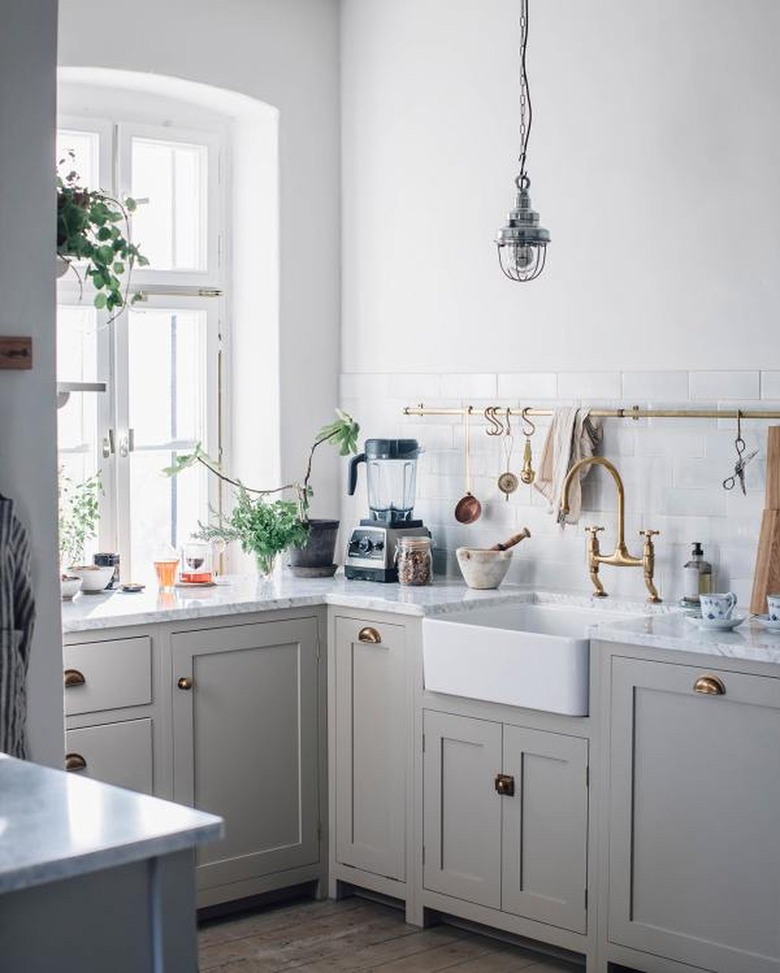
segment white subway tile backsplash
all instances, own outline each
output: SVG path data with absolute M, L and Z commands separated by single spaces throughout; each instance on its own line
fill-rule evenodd
M 441 376 L 441 397 L 450 398 L 469 402 L 477 397 L 491 400 L 485 404 L 494 404 L 498 393 L 497 386 L 497 374 L 485 374 L 473 373 L 471 374 L 445 374 Z
M 690 399 L 695 400 L 707 400 L 715 402 L 730 399 L 742 400 L 760 398 L 760 375 L 758 371 L 744 370 L 746 371 L 694 371 L 690 373 Z
M 518 548 L 508 578 L 511 582 L 589 593 L 584 524 L 603 524 L 602 550 L 611 550 L 615 540 L 616 494 L 613 480 L 600 469 L 583 481 L 583 513 L 579 524 L 562 530 L 548 511 L 548 502 L 537 490 L 522 484 L 507 503 L 495 480 L 506 465 L 503 440 L 486 436 L 483 409 L 488 405 L 516 407 L 521 404 L 555 407 L 582 403 L 607 407 L 679 409 L 706 408 L 780 408 L 780 372 L 757 372 L 677 372 L 515 373 L 459 375 L 415 374 L 342 375 L 342 405 L 362 424 L 361 436 L 404 436 L 418 439 L 425 450 L 419 463 L 416 512 L 433 531 L 436 572 L 459 576 L 454 550 L 461 545 L 488 546 L 526 525 L 533 535 Z M 615 460 L 626 487 L 626 540 L 632 554 L 642 553 L 638 529 L 649 526 L 662 532 L 656 543 L 656 578 L 665 601 L 676 600 L 682 589 L 682 569 L 694 540 L 704 543 L 705 553 L 727 585 L 748 600 L 764 498 L 766 426 L 780 422 L 745 420 L 742 433 L 749 448 L 761 451 L 746 469 L 747 496 L 722 490 L 722 480 L 733 472 L 735 419 L 658 418 L 639 421 L 606 419 L 600 453 Z M 466 489 L 462 416 L 403 417 L 402 408 L 422 400 L 428 406 L 457 408 L 472 404 L 472 489 L 483 504 L 483 516 L 473 525 L 459 525 L 454 519 L 454 505 Z M 640 571 L 605 568 L 601 574 L 608 592 L 634 598 L 646 597 Z M 365 487 L 361 482 L 357 498 L 344 498 L 343 517 L 353 523 L 365 512 Z M 540 418 L 531 441 L 537 469 L 550 418 Z M 515 441 L 509 468 L 519 473 L 524 442 L 518 420 L 512 422 Z
M 689 391 L 689 379 L 688 372 L 682 371 L 647 371 L 637 372 L 622 372 L 622 397 L 634 404 L 651 399 L 655 401 L 674 400 L 687 398 Z
M 532 372 L 528 373 L 513 373 L 501 374 L 497 376 L 499 397 L 516 399 L 522 405 L 534 406 L 539 399 L 555 399 L 558 393 L 557 384 L 557 377 L 555 373 Z
M 760 390 L 761 398 L 765 400 L 780 400 L 780 371 L 762 371 L 760 374 Z M 769 403 L 764 403 L 765 408 Z M 777 402 L 778 406 L 780 406 L 780 402 Z
M 598 401 L 620 397 L 622 391 L 621 372 L 560 372 L 558 376 L 558 395 L 563 398 L 588 399 Z

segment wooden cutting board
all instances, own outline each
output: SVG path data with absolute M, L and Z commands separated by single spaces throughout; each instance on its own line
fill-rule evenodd
M 765 508 L 761 524 L 750 608 L 751 612 L 761 614 L 766 612 L 766 594 L 780 593 L 780 426 L 770 426 L 767 431 L 767 462 Z

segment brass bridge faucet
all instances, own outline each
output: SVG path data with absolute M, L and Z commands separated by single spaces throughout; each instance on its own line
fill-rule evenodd
M 590 464 L 600 465 L 609 471 L 615 481 L 617 493 L 617 542 L 614 552 L 610 555 L 601 555 L 597 533 L 605 528 L 598 526 L 593 526 L 585 528 L 589 535 L 587 545 L 590 577 L 595 589 L 594 596 L 603 597 L 607 595 L 599 577 L 599 566 L 605 564 L 622 567 L 642 567 L 646 586 L 649 593 L 647 601 L 657 603 L 661 601 L 653 581 L 655 552 L 652 537 L 660 532 L 648 529 L 638 532 L 645 538 L 642 558 L 633 557 L 628 551 L 625 541 L 624 505 L 625 497 L 624 485 L 617 469 L 610 461 L 602 457 L 586 457 L 573 465 L 564 480 L 561 498 L 561 511 L 563 515 L 568 514 L 568 495 L 571 482 L 575 474 L 584 467 Z

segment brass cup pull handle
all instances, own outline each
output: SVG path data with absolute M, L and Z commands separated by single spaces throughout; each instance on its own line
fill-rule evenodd
M 494 782 L 495 790 L 499 795 L 513 797 L 515 794 L 515 781 L 514 776 L 502 774 L 497 774 Z
M 71 772 L 77 772 L 86 770 L 87 766 L 87 761 L 80 753 L 67 753 L 65 759 L 65 770 Z
M 710 675 L 706 675 L 698 678 L 695 682 L 693 688 L 694 692 L 707 695 L 724 695 L 726 692 L 726 688 L 723 682 L 717 677 Z
M 187 691 L 192 689 L 193 685 L 193 680 L 189 677 L 180 677 L 177 681 L 177 687 L 181 690 Z
M 359 632 L 357 640 L 366 643 L 377 644 L 381 644 L 381 636 L 377 629 L 370 627 L 364 627 Z
M 64 685 L 66 689 L 86 685 L 86 679 L 81 671 L 74 669 L 66 669 L 64 672 Z

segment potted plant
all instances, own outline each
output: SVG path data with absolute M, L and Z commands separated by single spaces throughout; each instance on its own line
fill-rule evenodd
M 96 536 L 99 517 L 99 495 L 101 491 L 100 473 L 96 474 L 82 481 L 75 482 L 60 468 L 58 477 L 59 539 L 62 598 L 69 601 L 80 588 L 87 593 L 100 592 L 106 587 L 113 573 L 113 567 L 102 567 L 84 564 L 84 553 L 86 542 Z
M 57 252 L 61 274 L 72 268 L 82 286 L 83 280 L 75 263 L 85 261 L 83 273 L 95 288 L 94 305 L 99 309 L 105 309 L 110 313 L 109 322 L 113 321 L 128 303 L 133 303 L 139 298 L 137 294 L 129 298 L 130 278 L 134 265 L 145 266 L 149 263 L 136 244 L 130 242 L 130 225 L 129 216 L 136 208 L 136 201 L 128 196 L 119 200 L 100 190 L 91 190 L 81 186 L 77 172 L 72 169 L 63 176 L 57 174 Z M 68 158 L 59 162 L 60 167 L 67 163 Z M 69 157 L 72 163 L 73 155 L 71 151 Z
M 337 419 L 319 430 L 310 449 L 307 466 L 303 480 L 270 490 L 260 490 L 247 487 L 240 481 L 225 474 L 198 444 L 193 452 L 178 457 L 175 465 L 162 471 L 167 475 L 176 475 L 199 462 L 220 479 L 236 488 L 237 502 L 229 517 L 221 517 L 216 525 L 201 525 L 200 537 L 205 539 L 238 540 L 244 551 L 254 553 L 261 573 L 272 567 L 277 554 L 289 548 L 294 573 L 310 576 L 329 576 L 335 572 L 334 553 L 339 520 L 317 520 L 308 517 L 313 490 L 310 484 L 314 454 L 318 447 L 327 442 L 339 448 L 340 455 L 346 456 L 356 452 L 360 426 L 346 412 L 336 409 Z M 267 497 L 286 490 L 294 491 L 295 500 L 278 500 L 270 502 Z

